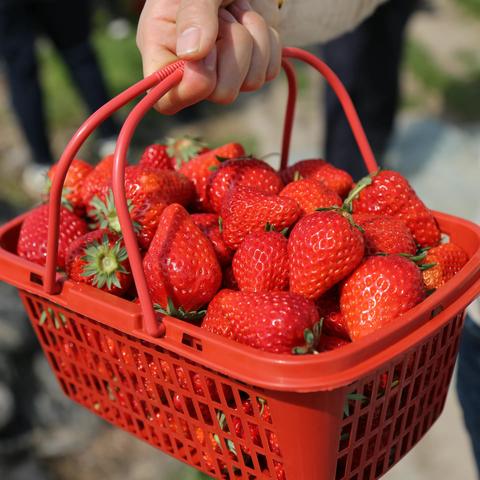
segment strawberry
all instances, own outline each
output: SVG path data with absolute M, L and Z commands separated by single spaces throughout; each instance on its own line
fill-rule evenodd
M 321 159 L 310 159 L 300 161 L 285 169 L 281 173 L 281 177 L 285 184 L 292 182 L 297 174 L 304 178 L 314 179 L 321 182 L 328 188 L 336 192 L 340 197 L 345 198 L 353 185 L 353 179 L 346 171 L 339 169 Z
M 154 144 L 147 146 L 141 156 L 139 163 L 140 166 L 151 168 L 173 170 L 175 161 L 175 160 L 167 154 L 168 146 L 161 144 Z
M 297 203 L 293 200 L 289 198 L 261 192 L 252 188 L 238 186 L 231 191 L 226 199 L 222 209 L 223 230 L 222 235 L 225 242 L 230 248 L 236 249 L 246 237 L 251 233 L 263 231 L 267 223 L 271 225 L 278 231 L 282 230 L 291 226 L 300 217 L 300 210 Z
M 211 332 L 225 336 L 243 344 L 265 351 L 275 353 L 291 353 L 297 347 L 304 345 L 307 337 L 305 331 L 313 328 L 318 322 L 319 318 L 314 303 L 296 294 L 288 292 L 241 292 L 222 289 L 209 306 L 202 327 Z M 312 338 L 309 342 L 309 347 L 314 345 L 316 339 Z
M 342 200 L 338 194 L 320 182 L 314 179 L 299 179 L 288 184 L 279 194 L 281 196 L 288 197 L 296 201 L 299 205 L 302 211 L 302 216 L 313 212 L 320 208 L 323 208 L 336 206 L 340 207 L 342 204 Z
M 153 302 L 167 309 L 169 297 L 177 307 L 181 307 L 186 311 L 195 310 L 208 303 L 214 296 L 221 284 L 221 269 L 211 242 L 195 224 L 188 213 L 181 205 L 173 204 L 165 208 L 160 217 L 157 230 L 143 261 L 143 265 L 148 286 Z
M 147 167 L 135 165 L 125 167 L 125 186 L 126 196 L 133 206 L 144 205 L 146 198 L 151 202 L 156 201 L 168 204 L 173 203 L 179 203 L 185 206 L 189 204 L 194 194 L 193 183 L 180 173 L 168 170 L 159 170 Z M 96 190 L 96 195 L 103 203 L 111 190 L 111 179 Z M 91 207 L 87 213 L 95 218 L 96 212 L 92 213 L 92 208 Z
M 155 233 L 160 215 L 167 203 L 175 203 L 188 204 L 193 196 L 193 185 L 189 180 L 178 172 L 166 170 L 160 170 L 139 166 L 128 166 L 125 171 L 125 181 L 126 197 L 129 202 L 131 216 L 137 227 L 140 246 L 144 249 L 148 247 Z M 116 232 L 121 233 L 120 226 L 111 188 L 111 183 L 107 183 L 101 190 L 98 195 L 91 200 L 88 213 L 90 217 L 95 219 L 95 227 L 109 228 Z
M 68 208 L 75 212 L 77 215 L 82 216 L 85 210 L 81 193 L 82 187 L 86 177 L 93 171 L 93 167 L 84 161 L 79 159 L 73 159 L 65 179 L 62 194 L 62 202 L 66 208 Z M 48 172 L 48 182 L 47 186 L 49 191 L 56 171 L 58 167 L 55 163 Z
M 322 328 L 322 338 L 324 334 L 328 336 L 337 337 L 347 340 L 350 340 L 346 323 L 344 318 L 340 311 L 340 295 L 337 287 L 334 287 L 321 296 L 316 302 L 317 310 L 321 319 L 323 319 Z
M 368 214 L 355 214 L 354 219 L 355 223 L 362 227 L 365 241 L 365 254 L 369 256 L 379 253 L 386 253 L 390 254 L 401 253 L 415 255 L 417 250 L 415 240 L 403 221 L 393 217 Z
M 139 197 L 150 195 L 154 195 L 167 204 L 176 203 L 186 206 L 193 200 L 194 190 L 192 182 L 180 173 L 168 170 L 159 170 L 137 165 L 129 166 L 125 170 L 125 183 L 127 199 L 135 203 Z
M 233 272 L 236 280 L 241 291 L 254 292 L 260 292 L 288 290 L 288 266 L 287 239 L 281 234 L 274 231 L 265 231 L 249 234 L 240 245 L 234 256 L 232 263 Z
M 245 158 L 241 159 L 233 159 L 222 162 L 216 171 L 208 178 L 207 193 L 208 204 L 211 210 L 217 213 L 221 212 L 222 204 L 228 192 L 234 187 L 241 186 L 245 186 L 254 188 L 268 194 L 278 194 L 283 187 L 283 183 L 277 173 L 266 163 L 260 160 L 252 158 Z
M 67 252 L 66 261 L 66 272 L 68 277 L 74 281 L 88 284 L 113 294 L 120 296 L 128 290 L 132 281 L 127 252 L 122 240 L 118 235 L 107 230 L 96 230 L 86 234 L 72 242 Z
M 207 314 L 204 319 L 201 326 L 211 332 L 233 340 L 232 320 L 227 315 L 227 310 L 230 305 L 230 299 L 234 290 L 223 289 L 219 291 L 208 305 Z
M 191 217 L 194 222 L 210 240 L 213 246 L 219 262 L 223 266 L 230 264 L 233 256 L 233 252 L 225 243 L 222 237 L 221 230 L 221 223 L 217 214 L 212 214 L 204 213 L 202 214 L 192 214 Z
M 160 216 L 167 205 L 161 199 L 157 198 L 153 195 L 148 196 L 146 195 L 140 199 L 130 200 L 130 215 L 134 223 L 139 244 L 142 249 L 146 250 L 150 244 L 154 236 L 157 229 Z M 113 193 L 110 189 L 108 193 L 102 200 L 95 196 L 90 203 L 90 216 L 95 218 L 94 228 L 107 229 L 120 235 L 122 234 L 120 223 L 114 201 Z
M 427 289 L 436 289 L 442 286 L 458 273 L 468 261 L 468 254 L 460 247 L 453 243 L 446 243 L 429 249 L 425 258 L 421 264 L 432 264 L 433 266 L 423 271 L 423 278 Z
M 290 291 L 301 294 L 310 300 L 316 300 L 328 290 L 353 271 L 363 258 L 364 250 L 364 241 L 361 232 L 344 215 L 335 211 L 323 211 L 310 214 L 301 219 L 292 230 L 288 243 L 288 248 L 290 267 Z
M 84 180 L 81 189 L 81 195 L 84 206 L 88 206 L 90 202 L 95 196 L 99 195 L 106 185 L 110 183 L 112 176 L 113 163 L 114 155 L 108 155 L 101 160 Z
M 359 193 L 353 195 L 352 210 L 354 214 L 361 213 L 372 213 L 376 215 L 385 215 L 397 218 L 404 222 L 409 229 L 418 245 L 422 247 L 435 246 L 440 242 L 441 233 L 437 223 L 432 213 L 419 198 L 406 179 L 397 172 L 384 170 L 363 179 L 359 183 Z
M 208 152 L 195 157 L 182 165 L 179 171 L 192 181 L 195 187 L 196 193 L 196 197 L 194 206 L 196 210 L 203 211 L 210 211 L 207 199 L 207 186 L 209 177 L 213 174 L 224 160 L 244 157 L 245 152 L 242 146 L 236 143 L 230 143 Z
M 399 317 L 419 303 L 425 298 L 425 290 L 421 271 L 414 262 L 398 255 L 368 257 L 352 274 L 342 285 L 340 301 L 341 311 L 347 322 L 350 338 L 355 341 L 385 326 Z
M 322 334 L 320 338 L 319 345 L 319 352 L 330 351 L 335 350 L 351 343 L 351 341 L 346 340 L 343 338 Z
M 25 258 L 30 261 L 44 266 L 46 262 L 48 230 L 48 214 L 49 208 L 48 204 L 44 204 L 30 211 L 23 221 L 19 234 L 17 249 L 18 255 Z M 88 228 L 85 221 L 64 207 L 61 207 L 60 213 L 59 230 L 59 239 L 57 265 L 62 270 L 65 266 L 66 252 L 70 243 L 88 232 Z

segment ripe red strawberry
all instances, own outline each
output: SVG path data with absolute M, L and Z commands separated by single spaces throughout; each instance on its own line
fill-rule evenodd
M 320 211 L 306 216 L 297 223 L 291 232 L 288 243 L 288 247 L 290 266 L 290 291 L 300 294 L 310 299 L 316 300 L 355 269 L 362 259 L 364 254 L 364 241 L 361 233 L 343 214 L 333 211 Z
M 280 196 L 288 197 L 296 201 L 302 210 L 302 216 L 313 212 L 320 208 L 333 207 L 342 205 L 342 200 L 338 194 L 320 182 L 314 179 L 300 179 L 290 183 L 280 192 Z
M 252 188 L 237 186 L 231 191 L 226 199 L 222 209 L 223 230 L 222 235 L 227 245 L 235 250 L 250 233 L 263 231 L 267 223 L 271 225 L 278 231 L 280 231 L 291 226 L 300 216 L 300 210 L 297 203 L 293 200 L 287 197 L 281 197 L 277 195 L 264 193 Z
M 351 343 L 351 341 L 338 337 L 322 334 L 320 338 L 319 345 L 319 349 L 318 347 L 319 352 L 322 352 L 335 350 Z
M 193 198 L 194 192 L 193 184 L 184 176 L 177 172 L 169 170 L 159 170 L 147 167 L 136 165 L 132 165 L 125 168 L 125 184 L 126 196 L 133 206 L 139 206 L 144 204 L 147 198 L 151 203 L 156 201 L 168 204 L 173 203 L 179 203 L 182 205 L 187 206 Z M 111 179 L 98 189 L 95 196 L 104 202 L 106 197 L 111 190 Z M 92 209 L 90 208 L 88 214 L 92 217 Z
M 321 296 L 316 302 L 317 310 L 319 314 L 319 317 L 323 319 L 322 334 L 322 338 L 325 335 L 333 337 L 338 337 L 349 341 L 350 340 L 348 332 L 348 328 L 345 319 L 340 311 L 340 295 L 337 287 L 334 287 Z
M 419 198 L 406 179 L 398 172 L 383 170 L 371 176 L 371 184 L 364 187 L 352 202 L 353 213 L 372 213 L 378 215 L 392 216 L 403 221 L 409 229 L 418 245 L 424 247 L 438 245 L 441 235 L 438 225 L 432 213 Z
M 195 187 L 196 193 L 194 208 L 200 211 L 209 211 L 210 209 L 207 199 L 207 186 L 209 177 L 217 170 L 221 163 L 226 159 L 232 159 L 246 156 L 244 149 L 239 143 L 229 143 L 218 148 L 195 157 L 182 165 L 179 171 L 192 181 Z
M 81 193 L 82 188 L 85 178 L 92 172 L 93 168 L 91 165 L 80 159 L 74 159 L 72 162 L 65 179 L 62 195 L 62 202 L 65 207 L 70 209 L 80 216 L 84 214 L 85 209 Z M 57 172 L 57 163 L 50 168 L 48 172 L 48 190 L 49 192 L 56 170 Z
M 265 351 L 275 353 L 291 353 L 295 347 L 300 347 L 305 344 L 305 329 L 312 329 L 319 319 L 314 303 L 298 295 L 288 292 L 242 292 L 226 290 L 222 290 L 214 299 L 209 306 L 202 327 L 211 332 L 228 337 L 240 343 Z
M 422 264 L 435 264 L 434 266 L 423 271 L 423 278 L 427 289 L 436 289 L 442 286 L 458 273 L 468 261 L 468 254 L 460 247 L 453 243 L 448 243 L 431 248 L 422 262 Z
M 253 159 L 233 159 L 222 162 L 218 169 L 208 178 L 207 195 L 209 206 L 213 211 L 219 213 L 221 210 L 223 202 L 228 192 L 234 187 L 242 186 L 254 188 L 267 194 L 278 194 L 283 187 L 283 183 L 277 173 L 266 163 L 260 160 L 251 158 Z
M 93 197 L 99 195 L 105 187 L 110 183 L 112 176 L 113 163 L 114 155 L 108 155 L 101 160 L 84 180 L 81 190 L 81 195 L 84 205 L 87 207 Z
M 122 240 L 118 235 L 107 230 L 96 230 L 86 234 L 72 242 L 67 252 L 66 263 L 66 272 L 68 277 L 74 281 L 88 284 L 113 294 L 120 296 L 128 290 L 132 281 L 127 252 Z
M 30 261 L 41 265 L 45 265 L 46 261 L 48 230 L 48 204 L 44 204 L 30 211 L 25 218 L 22 224 L 19 235 L 17 247 L 17 251 L 18 255 L 25 258 Z M 64 207 L 61 206 L 59 228 L 59 238 L 57 263 L 59 268 L 63 269 L 65 265 L 66 252 L 71 242 L 88 232 L 88 228 L 85 221 Z
M 216 254 L 219 261 L 220 265 L 225 266 L 230 264 L 234 253 L 225 243 L 222 237 L 219 216 L 215 214 L 202 213 L 204 214 L 192 214 L 191 217 L 194 222 L 210 240 L 214 248 Z
M 190 203 L 194 195 L 194 190 L 192 182 L 180 173 L 168 170 L 160 170 L 144 167 L 138 165 L 128 166 L 125 170 L 125 182 L 127 199 L 135 203 L 140 196 L 154 195 L 167 204 L 176 203 L 186 206 Z
M 250 292 L 262 292 L 288 290 L 288 264 L 287 239 L 280 233 L 273 231 L 265 231 L 249 234 L 240 245 L 233 258 L 232 265 L 234 275 L 240 290 Z
M 342 285 L 340 302 L 341 311 L 345 318 L 349 329 L 350 338 L 355 341 L 383 327 L 396 319 L 401 322 L 401 315 L 411 309 L 425 298 L 425 290 L 421 271 L 414 262 L 398 255 L 368 257 Z
M 342 198 L 346 197 L 353 185 L 353 178 L 345 171 L 337 168 L 322 159 L 310 159 L 298 162 L 282 171 L 281 174 L 282 180 L 287 184 L 294 180 L 295 175 L 299 175 L 304 178 L 314 179 L 322 182 L 325 186 L 334 191 Z
M 141 156 L 139 163 L 140 166 L 151 168 L 173 170 L 174 168 L 175 159 L 169 156 L 167 151 L 169 146 L 161 144 L 153 144 L 148 146 L 147 146 Z
M 157 229 L 160 216 L 167 204 L 154 195 L 146 195 L 141 198 L 129 199 L 130 207 L 130 215 L 135 225 L 138 243 L 141 248 L 145 250 L 149 247 Z M 90 216 L 95 219 L 94 226 L 101 229 L 108 229 L 120 235 L 122 234 L 120 223 L 114 201 L 113 192 L 110 190 L 106 196 L 102 200 L 96 196 L 90 203 Z
M 354 217 L 355 222 L 362 227 L 365 241 L 365 252 L 367 256 L 373 255 L 377 253 L 387 253 L 391 254 L 400 253 L 415 255 L 417 250 L 416 243 L 410 231 L 402 220 L 393 217 L 367 214 L 356 214 Z
M 126 197 L 130 204 L 131 216 L 137 227 L 140 246 L 144 249 L 148 247 L 155 233 L 161 213 L 168 203 L 178 203 L 186 205 L 190 202 L 193 196 L 193 185 L 188 179 L 178 172 L 166 170 L 157 170 L 150 168 L 138 166 L 128 166 L 125 171 L 125 181 Z M 88 213 L 95 221 L 95 226 L 102 228 L 109 228 L 118 233 L 121 231 L 111 189 L 111 182 L 104 185 L 98 195 L 91 200 Z
M 227 314 L 227 311 L 230 306 L 230 299 L 234 290 L 223 289 L 219 291 L 208 305 L 207 314 L 203 321 L 201 326 L 211 332 L 224 337 L 233 339 L 232 320 Z
M 143 264 L 148 286 L 153 302 L 167 309 L 169 297 L 177 308 L 181 307 L 186 311 L 196 310 L 209 302 L 214 296 L 221 284 L 221 269 L 211 242 L 195 224 L 188 213 L 181 205 L 173 204 L 165 208 L 161 215 L 156 233 L 144 258 Z

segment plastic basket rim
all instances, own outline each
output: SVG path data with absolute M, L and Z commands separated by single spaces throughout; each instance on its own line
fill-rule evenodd
M 455 300 L 459 301 L 467 289 L 476 286 L 480 288 L 480 278 L 472 279 L 480 276 L 480 227 L 472 222 L 445 213 L 433 212 L 441 223 L 456 223 L 470 229 L 478 240 L 478 247 L 463 270 L 451 281 L 405 315 L 403 324 L 394 323 L 360 340 L 335 351 L 325 352 L 320 355 L 297 356 L 263 352 L 210 333 L 196 326 L 171 317 L 164 317 L 168 334 L 163 338 L 153 338 L 139 329 L 141 316 L 140 306 L 127 300 L 116 297 L 87 285 L 79 285 L 65 279 L 63 291 L 56 295 L 46 295 L 41 285 L 14 285 L 21 289 L 69 309 L 68 305 L 62 301 L 62 295 L 66 287 L 70 286 L 72 291 L 85 291 L 108 302 L 120 302 L 121 306 L 139 327 L 114 325 L 94 317 L 89 318 L 95 322 L 106 325 L 121 332 L 185 357 L 194 362 L 233 378 L 263 388 L 287 391 L 306 392 L 331 389 L 350 384 L 358 377 L 376 368 L 381 358 L 384 364 L 409 349 L 424 336 L 430 335 L 434 330 L 464 309 L 466 304 L 454 309 L 455 301 L 446 305 L 444 311 L 431 320 L 412 327 L 413 321 L 432 310 L 444 300 L 450 291 L 463 288 L 462 292 Z M 184 334 L 202 340 L 202 346 L 224 351 L 222 356 L 230 354 L 252 365 L 251 373 L 244 367 L 225 366 L 205 357 L 204 353 L 182 343 Z M 14 260 L 18 267 L 42 275 L 44 267 L 32 263 L 3 248 L 1 244 L 6 234 L 20 225 L 28 212 L 17 217 L 0 227 L 0 266 L 5 259 Z M 372 357 L 366 356 L 365 351 L 381 343 L 395 339 L 383 349 L 378 349 Z M 302 370 L 329 366 L 315 375 L 302 375 Z M 0 271 L 0 278 L 8 283 L 9 278 Z M 465 289 L 465 282 L 474 282 Z M 265 367 L 269 373 L 258 370 Z M 74 313 L 83 313 L 70 309 Z M 338 366 L 332 369 L 332 363 Z

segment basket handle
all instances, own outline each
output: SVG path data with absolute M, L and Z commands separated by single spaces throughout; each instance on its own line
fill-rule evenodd
M 119 135 L 114 155 L 113 178 L 113 190 L 116 207 L 143 315 L 143 329 L 149 336 L 158 337 L 165 335 L 165 328 L 160 315 L 155 314 L 142 265 L 142 260 L 129 212 L 125 193 L 124 176 L 127 155 L 132 136 L 139 122 L 160 98 L 181 81 L 183 76 L 184 62 L 178 61 L 162 69 L 134 85 L 113 99 L 91 116 L 80 128 L 68 144 L 60 160 L 56 175 L 52 183 L 49 214 L 49 231 L 47 249 L 47 260 L 45 278 L 45 291 L 50 294 L 59 293 L 60 285 L 56 277 L 56 269 L 61 192 L 68 168 L 83 143 L 97 126 L 112 113 L 146 90 L 152 89 L 132 110 L 125 121 Z M 292 58 L 304 61 L 321 73 L 334 90 L 343 108 L 367 168 L 371 172 L 376 171 L 378 167 L 355 108 L 344 86 L 332 70 L 323 62 L 312 54 L 297 48 L 284 48 L 282 64 L 288 80 L 289 88 L 282 147 L 281 168 L 287 167 L 297 93 L 297 85 L 293 68 L 287 59 Z
M 142 260 L 132 222 L 129 214 L 125 190 L 124 174 L 126 165 L 126 157 L 133 134 L 139 122 L 158 100 L 174 86 L 179 83 L 183 75 L 183 69 L 179 66 L 176 71 L 149 92 L 132 110 L 125 121 L 118 138 L 117 146 L 114 156 L 113 189 L 115 203 L 139 298 L 143 314 L 143 328 L 146 333 L 155 337 L 163 336 L 165 332 L 165 327 L 160 315 L 155 314 L 142 265 Z M 353 104 L 345 88 L 333 71 L 320 60 L 308 52 L 294 48 L 285 48 L 283 52 L 283 57 L 282 65 L 286 73 L 289 84 L 289 92 L 284 130 L 281 166 L 283 168 L 287 166 L 297 92 L 294 70 L 287 58 L 295 58 L 306 62 L 319 71 L 327 80 L 335 91 L 343 107 L 368 170 L 372 172 L 378 169 L 371 149 Z

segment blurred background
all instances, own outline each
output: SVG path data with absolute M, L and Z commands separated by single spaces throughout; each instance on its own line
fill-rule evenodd
M 405 174 L 429 207 L 474 220 L 478 213 L 478 185 L 480 178 L 480 6 L 480 0 L 430 0 L 418 3 L 407 25 L 400 71 L 401 97 L 393 135 L 384 152 L 385 164 Z M 122 432 L 111 428 L 64 400 L 38 352 L 21 309 L 10 289 L 0 285 L 0 373 L 0 404 L 8 406 L 11 395 L 1 382 L 4 376 L 10 386 L 15 383 L 8 365 L 15 364 L 17 378 L 31 378 L 35 387 L 28 397 L 31 418 L 25 418 L 25 427 L 13 429 L 24 461 L 10 464 L 6 480 L 26 479 L 85 480 L 95 478 L 106 480 L 185 480 L 197 478 L 196 474 L 168 457 Z M 279 152 L 286 83 L 281 79 L 255 94 L 243 95 L 234 105 L 226 107 L 203 104 L 173 117 L 163 118 L 154 112 L 149 113 L 137 132 L 131 153 L 133 163 L 147 144 L 184 133 L 200 135 L 213 145 L 235 140 L 243 143 L 248 151 L 260 156 Z M 420 444 L 384 478 L 390 480 L 464 479 L 471 480 L 477 478 L 456 395 L 452 388 L 445 412 Z M 141 61 L 135 43 L 136 23 L 141 1 L 96 1 L 91 22 L 91 38 L 110 97 L 142 78 Z M 66 143 L 89 112 L 77 81 L 63 52 L 49 36 L 39 35 L 35 44 L 47 125 L 53 158 L 57 159 Z M 7 88 L 5 64 L 0 63 L 0 218 L 2 222 L 33 204 L 27 188 L 23 188 L 22 176 L 32 161 L 32 156 L 12 109 L 11 94 Z M 324 83 L 315 72 L 299 67 L 300 94 L 291 161 L 325 155 Z M 87 143 L 79 156 L 93 163 L 112 146 L 110 135 L 97 136 Z M 0 457 L 9 452 L 4 445 L 11 445 L 12 431 L 1 427 L 2 411 L 0 407 Z M 115 131 L 128 109 L 119 112 L 111 129 Z M 279 157 L 271 154 L 267 160 L 275 165 Z M 312 51 L 322 54 L 322 47 L 312 47 Z

